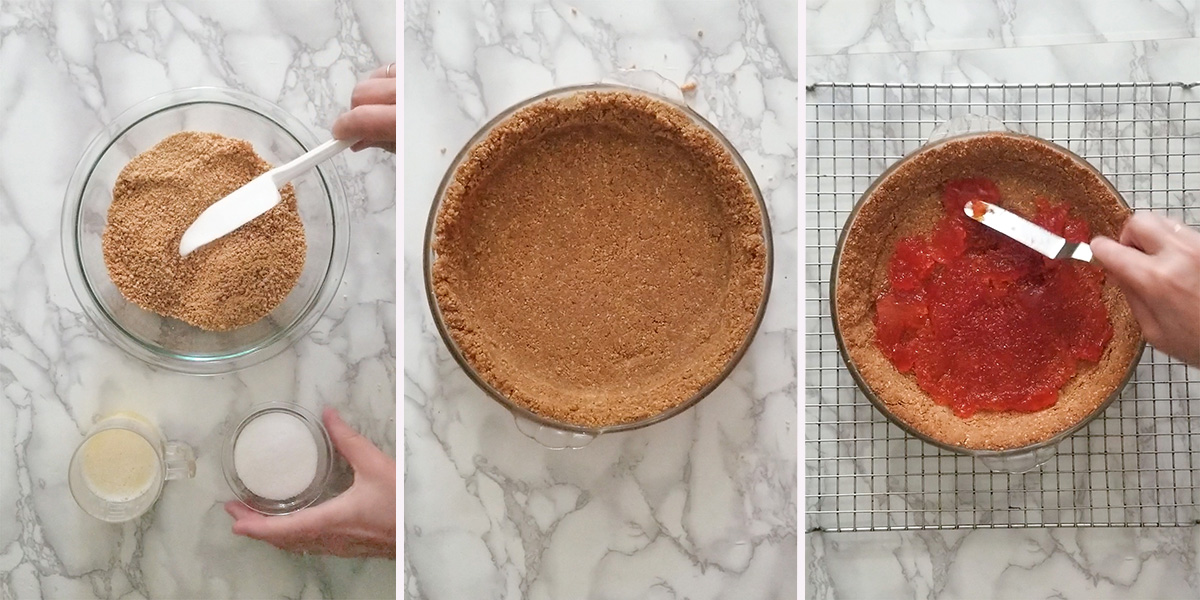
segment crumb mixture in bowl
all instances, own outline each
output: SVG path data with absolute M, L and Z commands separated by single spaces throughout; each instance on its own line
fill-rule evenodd
M 746 168 L 721 138 L 683 109 L 647 94 L 610 86 L 594 86 L 547 94 L 501 117 L 469 144 L 440 191 L 427 237 L 433 259 L 427 266 L 432 308 L 453 352 L 460 353 L 460 361 L 494 396 L 553 423 L 596 429 L 645 423 L 697 400 L 723 379 L 748 343 L 761 317 L 769 282 L 769 232 L 761 201 Z
M 84 314 L 110 341 L 132 356 L 157 366 L 189 374 L 218 374 L 242 369 L 282 352 L 311 329 L 336 295 L 345 268 L 349 241 L 349 218 L 336 157 L 294 177 L 282 191 L 282 204 L 234 232 L 182 259 L 177 255 L 181 233 L 204 208 L 272 166 L 284 164 L 320 144 L 315 134 L 281 107 L 240 91 L 215 88 L 188 88 L 161 94 L 135 105 L 106 126 L 83 151 L 67 186 L 62 215 L 62 252 L 68 280 Z
M 280 190 L 282 200 L 277 206 L 226 236 L 182 258 L 178 252 L 180 237 L 206 208 L 272 168 L 248 142 L 211 133 L 183 132 L 170 136 L 128 163 L 117 178 L 102 240 L 104 258 L 112 281 L 126 298 L 145 309 L 211 331 L 224 331 L 246 326 L 268 315 L 295 286 L 303 267 L 305 255 L 304 227 L 298 214 L 294 189 L 289 183 Z
M 1093 265 L 1051 264 L 963 217 L 958 224 L 949 200 L 962 187 L 985 191 L 1002 206 L 1071 236 L 1086 238 L 1092 234 L 1116 236 L 1130 211 L 1116 191 L 1093 167 L 1064 149 L 1031 136 L 994 132 L 959 136 L 929 144 L 891 167 L 868 189 L 847 220 L 834 260 L 832 304 L 836 335 L 846 363 L 866 395 L 885 416 L 922 439 L 956 451 L 1008 452 L 1054 443 L 1098 416 L 1123 388 L 1140 356 L 1142 345 L 1139 329 L 1120 290 Z M 902 281 L 923 248 L 937 254 L 959 244 L 951 255 L 930 258 L 917 282 Z M 987 383 L 989 369 L 996 372 L 994 398 L 951 397 L 978 394 Z M 961 331 L 986 331 L 990 328 L 1007 340 L 962 338 Z M 1048 380 L 1004 380 L 1023 369 L 1038 372 Z M 1026 335 L 1060 346 L 1051 351 L 1030 342 Z M 1065 290 L 1079 298 L 1044 298 L 1037 294 L 1060 294 Z M 936 309 L 958 307 L 937 323 Z M 1096 339 L 1079 339 L 1074 334 L 1085 330 Z M 1097 314 L 1108 323 L 1083 323 Z M 1076 332 L 1063 318 L 1079 322 Z M 959 379 L 945 378 L 957 368 Z

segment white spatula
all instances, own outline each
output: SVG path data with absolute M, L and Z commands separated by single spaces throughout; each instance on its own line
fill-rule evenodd
M 281 201 L 279 189 L 301 173 L 328 159 L 351 146 L 356 140 L 338 140 L 334 139 L 321 145 L 290 162 L 266 172 L 205 209 L 183 234 L 179 249 L 180 255 L 185 257 L 197 249 L 230 233 L 268 211 Z

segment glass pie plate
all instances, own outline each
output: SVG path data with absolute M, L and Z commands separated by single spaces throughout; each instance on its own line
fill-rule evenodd
M 474 383 L 493 399 L 511 412 L 520 431 L 545 447 L 553 449 L 581 448 L 601 434 L 638 429 L 669 419 L 689 409 L 720 385 L 737 365 L 754 337 L 763 318 L 770 291 L 773 267 L 773 250 L 769 218 L 762 195 L 749 168 L 735 148 L 715 127 L 686 104 L 679 89 L 651 72 L 639 71 L 624 74 L 619 83 L 601 83 L 571 86 L 554 89 L 520 102 L 504 111 L 485 124 L 463 147 L 448 167 L 431 206 L 425 230 L 423 252 L 423 271 L 427 301 L 440 337 L 455 360 Z M 551 419 L 535 413 L 512 401 L 486 381 L 465 357 L 450 334 L 434 292 L 432 267 L 436 257 L 433 247 L 436 220 L 449 186 L 456 172 L 472 148 L 512 114 L 532 104 L 551 97 L 563 97 L 589 91 L 622 91 L 644 95 L 667 103 L 683 111 L 695 123 L 713 135 L 730 154 L 751 187 L 760 210 L 766 254 L 764 291 L 747 335 L 717 377 L 683 402 L 665 411 L 637 421 L 602 427 L 586 427 Z
M 295 158 L 318 145 L 318 139 L 300 121 L 272 103 L 236 90 L 213 88 L 189 88 L 154 96 L 126 111 L 99 133 L 84 152 L 68 184 L 62 216 L 61 246 L 70 285 L 85 314 L 105 336 L 124 351 L 148 363 L 175 371 L 193 374 L 217 374 L 239 370 L 272 357 L 306 334 L 327 308 L 341 282 L 347 259 L 349 228 L 345 195 L 335 165 L 338 157 L 300 175 L 292 181 L 307 244 L 304 267 L 294 288 L 272 312 L 253 324 L 231 331 L 211 332 L 145 310 L 126 300 L 111 280 L 100 248 L 114 183 L 128 161 L 170 135 L 187 130 L 217 133 L 251 142 L 258 155 L 275 166 Z
M 833 258 L 829 297 L 834 331 L 840 354 L 857 386 L 875 408 L 890 421 L 910 435 L 938 448 L 976 458 L 993 471 L 1019 473 L 1034 469 L 1054 456 L 1059 445 L 1070 436 L 1098 418 L 1120 395 L 1133 375 L 1146 344 L 1140 340 L 1119 384 L 1092 410 L 1083 418 L 1045 440 L 1023 446 L 1002 450 L 986 450 L 954 445 L 927 435 L 896 415 L 878 395 L 867 381 L 851 356 L 844 339 L 838 315 L 837 291 L 839 286 L 839 269 L 846 240 L 862 207 L 882 181 L 913 158 L 948 142 L 961 140 L 984 134 L 997 133 L 1034 139 L 1063 153 L 1077 164 L 1098 176 L 1127 211 L 1128 206 L 1117 190 L 1088 162 L 1070 151 L 1051 142 L 1012 130 L 1000 121 L 987 117 L 967 115 L 947 122 L 938 127 L 922 146 L 891 165 L 871 183 L 850 212 L 838 240 Z

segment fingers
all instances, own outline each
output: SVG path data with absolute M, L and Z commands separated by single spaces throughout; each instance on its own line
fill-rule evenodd
M 341 115 L 333 124 L 333 135 L 336 139 L 361 141 L 369 143 L 395 142 L 396 136 L 396 105 L 367 104 L 359 106 Z
M 336 410 L 332 408 L 326 408 L 323 413 L 323 419 L 332 441 L 339 452 L 357 473 L 361 467 L 369 466 L 370 462 L 381 454 L 371 441 L 347 425 L 340 417 Z
M 1192 247 L 1193 249 L 1200 248 L 1200 231 L 1196 228 L 1172 219 L 1164 219 L 1169 227 L 1174 233 L 1177 240 L 1181 241 L 1184 245 Z
M 281 547 L 291 548 L 317 537 L 322 532 L 329 530 L 336 519 L 337 499 L 287 515 L 269 516 L 258 513 L 237 501 L 230 501 L 225 504 L 225 511 L 235 519 L 232 530 L 234 534 L 252 538 Z
M 226 511 L 235 520 L 231 530 L 236 535 L 249 537 L 277 545 L 281 544 L 284 540 L 279 538 L 278 531 L 271 527 L 271 518 L 256 512 L 234 499 L 225 503 L 224 507 Z M 287 517 L 276 517 L 281 520 Z
M 356 152 L 369 147 L 380 148 L 394 153 L 396 145 L 396 113 L 397 91 L 395 62 L 373 70 L 369 78 L 357 84 L 351 94 L 351 110 L 341 115 L 334 123 L 332 129 L 334 138 L 341 140 L 351 140 L 355 142 L 350 148 Z
M 1131 217 L 1126 223 L 1122 230 L 1120 237 L 1121 244 L 1135 247 L 1149 254 L 1155 254 L 1161 251 L 1174 232 L 1174 228 L 1163 217 L 1150 213 L 1138 213 Z
M 274 543 L 273 539 L 269 539 L 271 529 L 266 522 L 273 519 L 254 511 L 235 499 L 225 503 L 224 507 L 226 511 L 235 521 L 232 528 L 234 534 L 253 538 Z M 274 519 L 287 519 L 285 515 Z
M 368 78 L 396 78 L 398 67 L 394 62 L 379 67 L 371 71 Z
M 1143 290 L 1147 289 L 1150 262 L 1154 259 L 1138 250 L 1122 245 L 1106 237 L 1099 236 L 1090 243 L 1096 257 L 1121 290 L 1129 305 L 1135 319 L 1141 327 L 1143 336 L 1149 340 L 1157 340 L 1159 328 L 1155 314 L 1148 303 L 1142 297 Z
M 356 85 L 352 92 L 351 101 L 351 109 L 359 106 L 372 104 L 395 105 L 397 100 L 396 78 L 375 78 L 363 81 Z
M 1091 246 L 1096 258 L 1110 275 L 1123 287 L 1131 287 L 1139 289 L 1146 283 L 1146 278 L 1149 274 L 1152 264 L 1151 258 L 1141 251 L 1121 244 L 1107 237 L 1100 236 L 1093 239 Z
M 396 146 L 395 142 L 374 142 L 360 141 L 351 146 L 352 151 L 357 152 L 367 148 L 378 148 L 390 152 L 394 154 L 396 151 Z
M 1139 291 L 1128 286 L 1119 284 L 1135 318 L 1142 330 L 1143 336 L 1147 339 L 1157 342 L 1160 336 L 1161 329 L 1158 323 L 1156 315 L 1148 303 L 1144 300 Z
M 235 500 L 225 502 L 224 507 L 227 513 L 236 520 L 249 519 L 256 515 L 260 515 L 243 504 Z

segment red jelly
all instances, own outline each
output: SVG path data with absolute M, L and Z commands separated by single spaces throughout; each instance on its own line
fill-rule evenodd
M 964 206 L 973 199 L 1003 205 L 995 183 L 985 179 L 950 181 L 943 192 L 944 215 L 928 238 L 910 236 L 899 241 L 888 265 L 888 287 L 876 302 L 876 342 L 900 372 L 913 372 L 920 387 L 938 402 L 965 419 L 979 411 L 1038 411 L 1054 405 L 1063 386 L 1075 375 L 1078 361 L 1098 361 L 1113 333 L 1102 297 L 1103 274 L 1097 267 L 1077 261 L 1050 260 L 972 220 L 964 214 Z M 1033 221 L 1073 242 L 1091 238 L 1087 222 L 1071 216 L 1066 206 L 1039 199 Z M 972 205 L 972 214 L 979 213 L 979 205 Z

